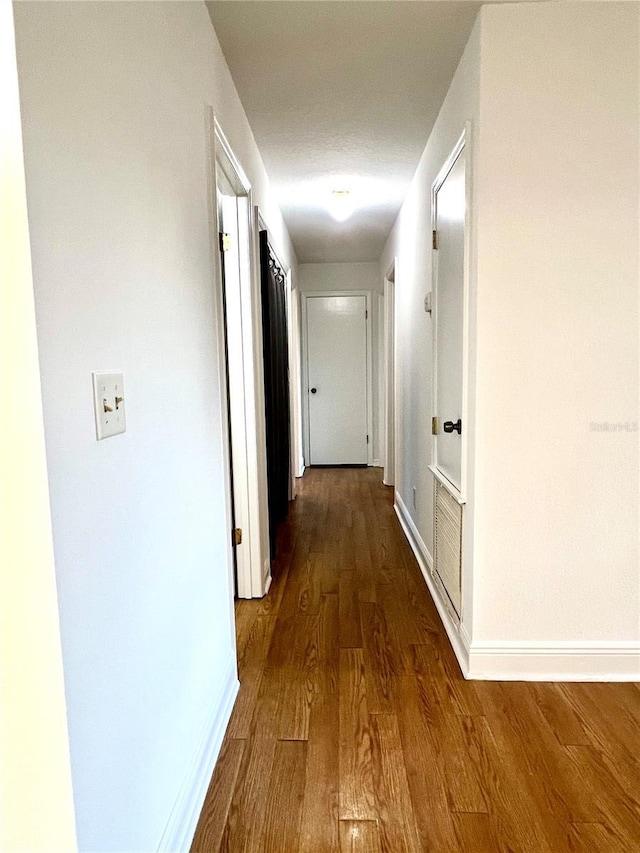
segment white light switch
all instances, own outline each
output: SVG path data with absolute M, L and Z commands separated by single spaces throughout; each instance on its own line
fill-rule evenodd
M 122 373 L 93 372 L 94 403 L 97 441 L 114 435 L 125 432 L 125 405 L 123 379 Z

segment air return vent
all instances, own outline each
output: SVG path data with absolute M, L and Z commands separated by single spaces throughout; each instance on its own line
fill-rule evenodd
M 446 488 L 443 484 L 436 480 L 435 485 L 435 543 L 434 568 L 456 613 L 460 616 L 461 608 L 461 550 L 462 528 L 462 507 Z

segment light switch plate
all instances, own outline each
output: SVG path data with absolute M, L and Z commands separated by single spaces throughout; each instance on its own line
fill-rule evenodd
M 99 372 L 93 372 L 94 405 L 96 428 L 96 439 L 100 440 L 125 432 L 126 427 L 125 418 L 125 404 L 123 380 L 123 373 Z

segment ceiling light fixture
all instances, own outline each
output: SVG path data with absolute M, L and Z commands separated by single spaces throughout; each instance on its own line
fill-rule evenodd
M 330 214 L 336 221 L 341 222 L 345 221 L 354 212 L 354 205 L 348 189 L 333 189 L 328 204 L 328 209 Z

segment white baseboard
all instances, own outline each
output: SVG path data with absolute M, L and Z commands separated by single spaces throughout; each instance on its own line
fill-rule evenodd
M 626 642 L 521 642 L 497 641 L 491 642 L 477 641 L 470 645 L 468 678 L 480 680 L 567 681 L 640 681 L 640 643 Z
M 408 511 L 408 510 L 399 492 L 396 490 L 394 496 L 394 508 L 402 527 L 415 555 L 423 574 L 430 575 L 433 568 L 433 560 L 432 556 Z
M 640 681 L 640 642 L 590 641 L 583 642 L 513 641 L 471 641 L 464 624 L 458 624 L 449 611 L 446 601 L 431 573 L 434 561 L 397 490 L 394 505 L 396 513 L 425 579 L 465 678 L 474 680 L 567 681 L 597 682 L 620 681 Z
M 374 459 L 372 463 L 372 467 L 383 467 L 381 461 L 378 459 Z
M 272 581 L 272 575 L 270 571 L 266 579 L 264 589 L 264 595 L 266 596 L 270 588 Z
M 394 509 L 413 552 L 437 609 L 455 654 L 464 677 L 468 679 L 469 659 L 469 653 L 466 630 L 454 620 L 448 606 L 436 584 L 432 575 L 433 559 L 405 505 L 399 492 L 395 491 Z
M 187 775 L 183 780 L 158 847 L 158 853 L 177 853 L 177 851 L 189 851 L 212 774 L 217 760 L 239 687 L 234 659 L 227 672 L 224 682 L 221 698 L 212 709 L 202 730 L 197 750 L 192 759 Z

